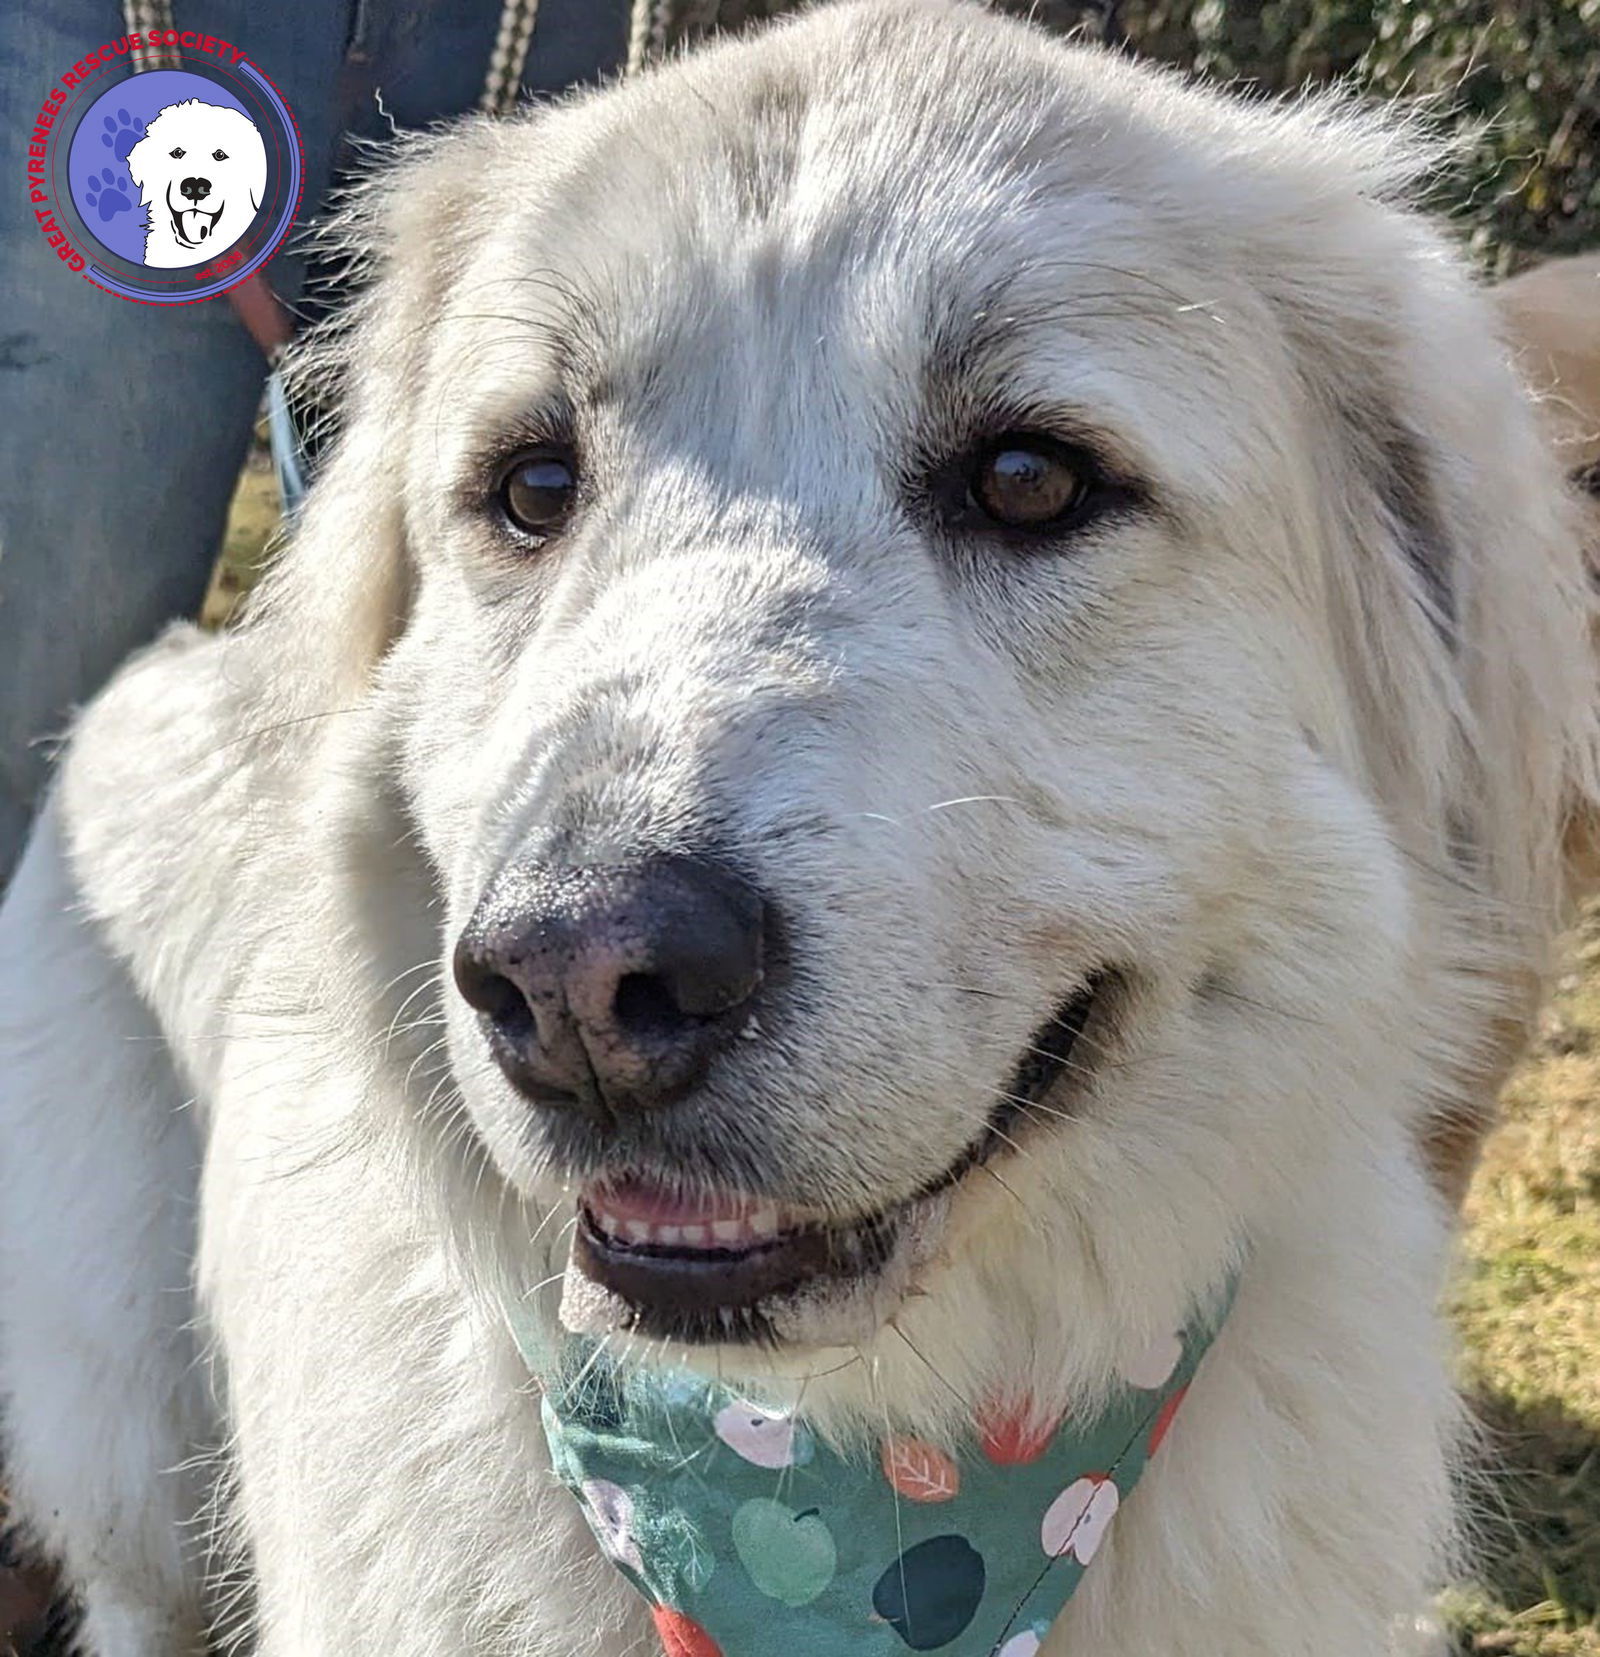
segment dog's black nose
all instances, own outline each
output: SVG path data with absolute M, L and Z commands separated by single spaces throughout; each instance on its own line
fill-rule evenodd
M 183 179 L 179 186 L 181 194 L 193 202 L 198 203 L 210 194 L 212 187 L 210 179 L 191 176 Z
M 454 951 L 454 974 L 461 993 L 482 1014 L 494 1056 L 509 1080 L 538 1102 L 606 1114 L 664 1106 L 682 1097 L 702 1079 L 714 1055 L 745 1026 L 762 975 L 766 933 L 763 899 L 739 878 L 696 858 L 662 855 L 609 865 L 512 864 L 494 878 L 461 936 Z

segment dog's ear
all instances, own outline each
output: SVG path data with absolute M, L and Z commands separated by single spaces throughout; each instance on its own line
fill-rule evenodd
M 409 612 L 412 572 L 404 528 L 402 456 L 433 328 L 476 233 L 484 166 L 479 161 L 487 124 L 474 119 L 446 131 L 401 140 L 384 164 L 354 188 L 319 239 L 356 284 L 357 296 L 292 352 L 286 367 L 295 401 L 332 410 L 338 432 L 291 537 L 249 609 L 246 624 L 262 632 L 267 655 L 277 657 L 278 697 L 306 715 L 359 700 Z
M 1431 915 L 1471 912 L 1459 935 L 1418 940 L 1437 952 L 1482 1013 L 1477 1051 L 1465 1032 L 1443 1032 L 1445 1088 L 1435 1103 L 1429 1143 L 1441 1189 L 1459 1196 L 1504 1075 L 1527 1033 L 1546 968 L 1547 937 L 1571 895 L 1567 830 L 1600 800 L 1600 693 L 1588 637 L 1592 600 L 1584 563 L 1582 514 L 1514 363 L 1493 299 L 1464 273 L 1459 258 L 1424 220 L 1363 196 L 1325 215 L 1300 255 L 1322 269 L 1288 268 L 1277 298 L 1290 327 L 1313 418 L 1324 435 L 1321 495 L 1329 640 L 1351 707 L 1344 763 L 1360 774 L 1420 880 L 1432 884 Z

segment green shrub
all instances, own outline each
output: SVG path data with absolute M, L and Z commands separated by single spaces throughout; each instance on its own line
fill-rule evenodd
M 1111 0 L 1104 5 L 1047 2 L 1013 8 L 1223 80 L 1278 93 L 1348 78 L 1381 97 L 1426 98 L 1463 134 L 1465 154 L 1457 174 L 1442 187 L 1477 255 L 1501 275 L 1529 261 L 1529 255 L 1566 253 L 1600 243 L 1600 0 Z

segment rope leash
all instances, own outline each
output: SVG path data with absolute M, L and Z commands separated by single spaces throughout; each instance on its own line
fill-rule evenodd
M 509 114 L 514 108 L 520 89 L 539 9 L 539 0 L 506 0 L 501 13 L 497 34 L 477 107 L 481 113 L 497 117 Z
M 138 35 L 143 43 L 152 35 L 164 35 L 174 29 L 174 18 L 169 0 L 124 0 L 123 13 L 127 33 Z M 142 45 L 130 53 L 135 73 L 180 68 L 180 60 L 176 47 Z
M 630 30 L 626 72 L 631 76 L 643 70 L 649 62 L 662 56 L 665 52 L 673 9 L 672 0 L 632 0 Z

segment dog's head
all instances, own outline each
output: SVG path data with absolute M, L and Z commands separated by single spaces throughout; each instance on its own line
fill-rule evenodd
M 236 109 L 193 99 L 162 108 L 127 157 L 128 171 L 149 214 L 149 237 L 177 264 L 202 263 L 228 248 L 250 227 L 266 191 L 267 167 L 264 143 L 253 121 Z
M 1245 106 L 964 7 L 877 3 L 838 8 L 552 112 L 429 141 L 370 193 L 355 223 L 388 251 L 349 336 L 347 429 L 266 613 L 302 670 L 303 712 L 366 707 L 338 783 L 368 909 L 356 922 L 387 975 L 442 947 L 448 1064 L 430 1104 L 487 1155 L 480 1188 L 549 1215 L 538 1248 L 575 1259 L 569 1316 L 695 1342 L 857 1347 L 928 1386 L 905 1351 L 937 1347 L 951 1392 L 972 1394 L 990 1369 L 1063 1373 L 1174 1312 L 1238 1250 L 1319 1212 L 1359 1250 L 1364 1192 L 1411 1169 L 1427 1112 L 1456 1104 L 1548 927 L 1558 826 L 1587 692 L 1577 568 L 1559 485 L 1478 298 L 1429 228 L 1392 204 L 1413 152 L 1405 137 L 1343 109 Z

